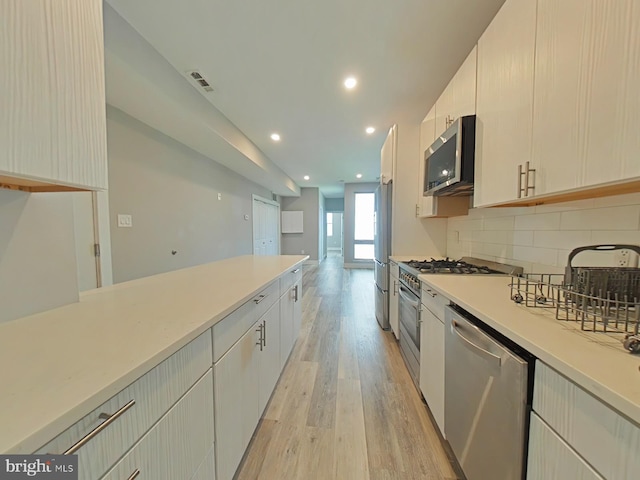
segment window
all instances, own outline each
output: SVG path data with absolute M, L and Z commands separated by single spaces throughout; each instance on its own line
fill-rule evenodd
M 355 213 L 354 236 L 354 259 L 359 260 L 370 260 L 374 259 L 374 241 L 375 219 L 375 193 L 355 193 Z
M 327 213 L 326 215 L 327 229 L 327 237 L 332 237 L 333 235 L 333 214 L 331 213 Z

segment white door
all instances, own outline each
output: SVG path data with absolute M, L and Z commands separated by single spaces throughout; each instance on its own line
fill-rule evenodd
M 252 211 L 253 217 L 253 251 L 254 255 L 278 255 L 280 251 L 279 234 L 279 229 L 280 207 L 278 203 L 254 195 Z

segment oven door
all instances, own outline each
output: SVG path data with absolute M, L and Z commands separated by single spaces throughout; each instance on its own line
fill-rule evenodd
M 420 299 L 408 289 L 401 284 L 399 290 L 399 321 L 402 329 L 409 338 L 419 353 L 420 345 L 420 334 L 419 319 Z

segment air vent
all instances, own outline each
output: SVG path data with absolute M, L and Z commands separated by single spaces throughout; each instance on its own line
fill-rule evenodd
M 186 73 L 197 87 L 208 93 L 214 91 L 214 90 L 210 83 L 206 80 L 202 74 L 197 71 L 190 71 Z

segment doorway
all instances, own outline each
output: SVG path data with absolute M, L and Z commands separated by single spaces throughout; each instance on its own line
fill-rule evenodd
M 343 217 L 343 212 L 327 212 L 326 217 L 326 240 L 328 256 L 343 256 L 344 240 Z

